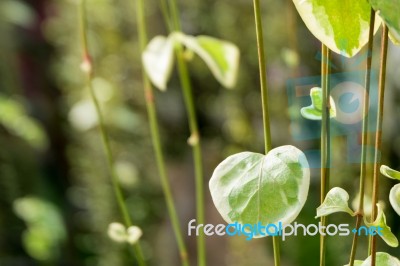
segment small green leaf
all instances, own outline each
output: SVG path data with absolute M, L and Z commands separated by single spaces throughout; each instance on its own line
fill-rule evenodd
M 313 87 L 310 91 L 310 95 L 312 103 L 310 106 L 305 107 L 301 108 L 301 115 L 305 118 L 311 120 L 321 120 L 322 118 L 322 89 L 318 87 Z M 336 117 L 336 107 L 333 99 L 330 95 L 330 118 L 332 118 Z
M 396 184 L 398 185 L 393 186 L 390 192 L 389 199 L 391 205 L 398 215 L 400 215 L 400 184 Z
M 207 36 L 199 36 L 195 37 L 178 33 L 174 36 L 179 40 L 190 50 L 196 53 L 199 57 L 203 59 L 217 80 L 226 88 L 232 88 L 235 86 L 238 74 L 240 52 L 236 45 L 226 41 Z
M 127 242 L 133 245 L 133 244 L 137 243 L 140 238 L 141 237 L 143 233 L 141 229 L 137 226 L 130 226 L 127 230 Z
M 329 215 L 330 214 L 338 212 L 345 212 L 353 216 L 356 214 L 349 208 L 348 204 L 349 196 L 347 192 L 343 189 L 339 187 L 333 187 L 327 194 L 324 201 L 317 209 L 317 214 L 316 218 Z
M 293 0 L 298 12 L 306 25 L 313 35 L 334 52 L 350 57 L 354 56 L 368 41 L 369 24 L 370 16 L 370 6 L 367 1 L 351 0 L 346 1 L 338 0 Z M 375 33 L 380 23 L 380 20 L 376 20 L 375 27 Z
M 116 242 L 122 243 L 126 241 L 127 241 L 127 234 L 126 229 L 124 225 L 120 223 L 115 222 L 110 224 L 109 224 L 107 233 L 110 238 L 111 239 Z
M 382 165 L 380 168 L 380 172 L 385 176 L 392 179 L 399 180 L 400 180 L 400 172 L 392 169 L 389 167 L 385 165 Z
M 145 50 L 142 55 L 142 58 L 144 69 L 152 83 L 160 90 L 165 91 L 167 87 L 167 83 L 171 75 L 173 67 L 174 59 L 174 49 L 175 39 L 171 34 L 168 38 L 161 36 L 157 36 L 153 38 L 147 46 Z
M 376 255 L 376 260 L 375 265 L 380 266 L 400 266 L 400 262 L 397 258 L 390 255 L 386 253 L 382 252 L 377 252 Z M 359 265 L 363 266 L 370 266 L 371 264 L 372 256 L 370 256 L 361 264 Z
M 370 4 L 377 13 L 383 20 L 388 27 L 390 32 L 390 36 L 394 44 L 399 44 L 400 40 L 400 0 L 369 0 Z
M 398 241 L 395 235 L 391 232 L 391 228 L 386 224 L 386 218 L 383 209 L 382 203 L 378 203 L 377 206 L 378 210 L 378 214 L 376 219 L 373 223 L 369 223 L 365 220 L 365 224 L 370 227 L 372 226 L 381 228 L 381 233 L 380 237 L 390 246 L 393 247 L 397 247 L 398 245 Z
M 307 161 L 303 152 L 293 146 L 288 145 L 276 148 L 272 150 L 266 155 L 249 152 L 244 152 L 232 155 L 219 164 L 212 176 L 209 183 L 210 192 L 215 206 L 225 221 L 229 223 L 236 222 L 244 224 L 269 223 L 276 223 L 281 222 L 286 225 L 295 220 L 305 203 L 308 193 L 310 178 L 309 166 Z
M 353 265 L 356 266 L 361 266 L 363 262 L 364 261 L 359 260 L 355 260 Z M 347 265 L 343 265 L 345 266 L 349 266 L 351 264 L 345 264 Z

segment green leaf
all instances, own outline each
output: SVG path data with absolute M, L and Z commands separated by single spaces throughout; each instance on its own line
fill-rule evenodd
M 355 215 L 353 211 L 349 208 L 348 204 L 349 196 L 347 192 L 343 189 L 339 187 L 333 187 L 327 194 L 324 201 L 317 209 L 317 214 L 316 218 L 329 215 L 330 214 L 338 212 L 345 212 L 353 216 Z
M 368 223 L 366 220 L 365 223 L 368 227 L 374 226 L 375 227 L 381 228 L 381 233 L 380 237 L 390 246 L 393 247 L 397 247 L 398 245 L 398 241 L 395 235 L 391 232 L 391 228 L 386 224 L 386 218 L 383 209 L 382 203 L 378 203 L 377 206 L 378 210 L 378 214 L 376 220 L 372 223 Z
M 385 176 L 392 179 L 399 180 L 400 180 L 400 172 L 392 169 L 389 167 L 385 165 L 382 165 L 380 168 L 380 172 Z
M 399 44 L 400 40 L 400 0 L 369 0 L 370 4 L 377 13 L 383 20 L 388 27 L 390 32 L 390 36 L 394 44 Z
M 361 266 L 363 262 L 364 261 L 359 260 L 355 260 L 353 265 L 356 266 Z M 345 266 L 349 266 L 351 264 L 345 264 L 347 265 L 343 265 Z
M 391 205 L 398 215 L 400 215 L 400 184 L 396 184 L 398 185 L 393 186 L 390 192 L 389 199 Z
M 171 34 L 168 38 L 161 36 L 157 36 L 153 38 L 147 46 L 145 50 L 142 55 L 142 60 L 144 69 L 152 83 L 160 90 L 165 91 L 167 87 L 167 83 L 171 75 L 173 67 L 174 59 L 174 49 L 175 39 Z
M 240 52 L 236 45 L 226 41 L 207 36 L 199 36 L 195 37 L 178 33 L 174 36 L 180 41 L 190 50 L 196 53 L 199 57 L 203 59 L 217 80 L 226 88 L 232 88 L 235 86 L 238 74 Z
M 397 258 L 390 255 L 386 253 L 382 252 L 377 252 L 376 255 L 376 261 L 375 265 L 380 266 L 400 266 L 400 262 Z M 370 266 L 371 264 L 372 256 L 370 256 L 361 264 L 359 265 L 363 266 Z
M 21 102 L 5 96 L 0 94 L 0 124 L 2 125 L 12 134 L 19 137 L 24 140 L 35 148 L 39 149 L 43 149 L 47 146 L 48 142 L 47 136 L 43 128 L 38 121 L 28 115 L 28 113 L 25 107 Z
M 344 1 L 342 0 L 293 0 L 298 12 L 311 33 L 331 50 L 339 54 L 349 57 L 353 56 L 368 42 L 368 38 L 370 14 L 370 6 L 367 1 L 351 0 Z M 375 28 L 375 33 L 380 22 L 376 19 Z
M 301 115 L 305 118 L 311 120 L 321 120 L 322 118 L 322 89 L 318 87 L 313 87 L 310 91 L 310 95 L 312 103 L 310 106 L 305 107 L 301 108 Z M 336 107 L 333 99 L 330 95 L 330 118 L 332 118 L 336 117 Z
M 244 152 L 232 155 L 219 164 L 215 170 L 209 182 L 209 186 L 214 204 L 225 221 L 229 223 L 236 222 L 244 224 L 267 223 L 279 223 L 288 224 L 295 220 L 305 203 L 308 194 L 310 179 L 310 173 L 308 163 L 303 152 L 293 146 L 288 145 L 276 148 L 272 150 L 266 155 L 250 152 Z

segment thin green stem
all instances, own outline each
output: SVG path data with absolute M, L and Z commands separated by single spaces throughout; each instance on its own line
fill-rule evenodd
M 387 26 L 383 23 L 382 34 L 381 46 L 380 63 L 380 67 L 378 89 L 378 108 L 377 121 L 375 141 L 375 152 L 374 161 L 373 180 L 372 203 L 372 209 L 371 220 L 374 221 L 377 215 L 377 209 L 376 204 L 378 200 L 379 184 L 380 153 L 381 149 L 382 137 L 382 130 L 384 98 L 385 89 L 386 71 L 386 67 L 388 44 L 388 30 Z M 370 236 L 370 241 L 372 260 L 372 266 L 375 266 L 376 254 L 376 236 Z
M 322 96 L 322 107 L 324 111 L 322 112 L 321 133 L 321 176 L 320 199 L 322 204 L 324 200 L 329 186 L 330 168 L 330 107 L 329 80 L 329 69 L 330 51 L 326 46 L 322 44 L 322 51 L 321 74 Z M 321 234 L 320 237 L 320 266 L 325 265 L 326 241 L 325 235 Z M 321 218 L 321 225 L 325 226 L 327 222 L 327 217 L 323 216 Z
M 191 133 L 188 143 L 192 146 L 192 150 L 194 162 L 196 196 L 196 216 L 198 224 L 204 224 L 205 220 L 204 207 L 204 191 L 202 161 L 202 155 L 200 138 L 194 101 L 192 87 L 188 70 L 184 56 L 182 44 L 176 44 L 175 48 L 179 75 L 183 93 L 186 110 L 188 114 L 188 120 Z M 198 266 L 206 266 L 206 254 L 205 237 L 204 232 L 201 231 L 197 239 L 197 256 Z M 181 25 L 180 23 L 178 6 L 176 0 L 169 0 L 170 12 L 174 31 L 181 31 Z
M 368 41 L 367 50 L 368 55 L 366 63 L 365 86 L 365 92 L 363 100 L 363 115 L 362 134 L 361 153 L 360 172 L 359 195 L 359 200 L 357 216 L 356 225 L 355 227 L 357 231 L 361 224 L 363 216 L 364 204 L 365 185 L 365 181 L 367 169 L 367 149 L 368 133 L 369 113 L 368 111 L 370 103 L 369 94 L 370 96 L 370 85 L 371 69 L 372 61 L 373 43 L 373 39 L 375 19 L 375 11 L 371 8 L 370 20 Z M 358 234 L 354 234 L 352 244 L 351 252 L 350 257 L 349 266 L 353 266 L 357 250 L 358 238 Z
M 170 16 L 170 9 L 168 5 L 167 1 L 163 0 L 160 0 L 161 9 L 164 20 L 167 26 L 168 31 L 171 32 L 173 31 L 173 27 L 172 22 Z
M 181 230 L 181 226 L 179 220 L 172 193 L 166 169 L 162 146 L 161 143 L 157 116 L 152 86 L 146 74 L 142 71 L 144 87 L 144 91 L 148 116 L 150 125 L 150 129 L 153 147 L 154 151 L 159 174 L 160 176 L 162 187 L 166 201 L 168 211 L 171 221 L 178 247 L 182 264 L 185 266 L 189 265 L 189 262 L 187 250 Z M 140 55 L 144 51 L 147 41 L 147 34 L 144 11 L 144 0 L 136 0 L 137 23 L 137 27 L 139 35 L 140 49 Z
M 271 142 L 270 123 L 269 119 L 268 96 L 268 92 L 266 72 L 266 63 L 264 47 L 263 33 L 261 13 L 259 0 L 253 0 L 254 9 L 256 32 L 258 52 L 259 69 L 260 75 L 260 81 L 262 104 L 263 122 L 264 136 L 264 140 L 265 152 L 266 154 L 270 151 L 272 146 Z
M 81 37 L 83 56 L 82 68 L 86 75 L 86 82 L 98 117 L 103 146 L 106 156 L 111 178 L 111 180 L 117 202 L 126 227 L 132 226 L 132 222 L 126 205 L 124 199 L 123 193 L 119 183 L 119 179 L 115 167 L 115 163 L 110 144 L 109 137 L 105 128 L 104 120 L 98 100 L 96 96 L 92 85 L 93 73 L 93 68 L 88 47 L 87 34 L 87 22 L 86 13 L 85 0 L 81 0 L 79 7 L 80 21 Z M 133 245 L 133 250 L 140 266 L 146 265 L 139 241 Z
M 264 136 L 264 140 L 265 154 L 267 154 L 272 148 L 270 128 L 269 112 L 268 103 L 268 92 L 266 70 L 266 63 L 264 47 L 263 33 L 261 13 L 259 0 L 253 0 L 254 9 L 255 23 L 258 52 L 258 56 L 260 77 L 260 83 L 262 103 L 263 122 Z M 273 246 L 274 260 L 275 266 L 280 266 L 280 255 L 279 238 L 273 235 Z

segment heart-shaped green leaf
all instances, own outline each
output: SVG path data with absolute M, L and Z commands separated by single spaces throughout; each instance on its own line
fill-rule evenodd
M 334 52 L 350 57 L 354 56 L 368 41 L 368 37 L 370 16 L 370 6 L 367 1 L 351 0 L 344 1 L 342 0 L 293 0 L 298 12 L 306 25 L 313 35 Z M 377 20 L 375 25 L 377 26 L 380 22 Z M 378 27 L 374 28 L 376 32 Z
M 240 52 L 236 45 L 226 41 L 207 36 L 199 36 L 195 37 L 178 33 L 176 36 L 188 49 L 196 53 L 199 57 L 203 59 L 217 80 L 226 88 L 233 88 L 236 83 L 238 73 Z
M 210 180 L 209 185 L 213 201 L 217 209 L 225 221 L 229 223 L 236 222 L 244 224 L 269 223 L 277 223 L 288 224 L 295 220 L 305 203 L 308 193 L 310 178 L 309 166 L 307 161 L 303 152 L 293 146 L 288 145 L 276 148 L 272 150 L 266 155 L 249 152 L 244 152 L 233 155 L 224 160 L 215 170 Z
M 364 221 L 366 225 L 370 227 L 373 226 L 379 228 L 381 228 L 381 233 L 380 237 L 390 246 L 393 247 L 397 247 L 398 245 L 398 241 L 395 235 L 391 232 L 391 228 L 386 224 L 386 218 L 383 209 L 382 203 L 379 203 L 376 205 L 378 209 L 378 213 L 377 217 L 373 223 L 369 223 L 366 221 Z
M 352 216 L 355 216 L 354 212 L 350 209 L 348 205 L 349 197 L 348 193 L 343 189 L 339 187 L 333 187 L 327 194 L 324 201 L 317 209 L 317 214 L 316 218 L 329 215 L 330 214 L 338 212 L 344 212 L 348 213 Z
M 301 108 L 301 115 L 305 118 L 311 120 L 321 120 L 322 118 L 322 89 L 318 87 L 313 87 L 310 91 L 310 95 L 312 103 L 310 106 L 305 107 Z M 336 107 L 333 99 L 330 95 L 330 118 L 332 118 L 336 117 Z
M 373 8 L 378 14 L 382 19 L 388 27 L 390 32 L 390 36 L 392 40 L 395 44 L 400 44 L 400 15 L 399 17 L 400 11 L 400 0 L 368 0 Z
M 393 208 L 399 216 L 400 214 L 400 184 L 396 184 L 398 185 L 393 186 L 390 192 L 389 199 L 390 202 Z
M 174 59 L 174 44 L 175 39 L 171 35 L 167 38 L 163 36 L 157 36 L 153 38 L 147 46 L 145 50 L 142 55 L 142 58 L 144 69 L 152 83 L 160 90 L 165 91 L 167 87 L 167 83 L 171 75 L 173 67 Z
M 397 258 L 390 255 L 386 253 L 382 252 L 377 252 L 376 255 L 376 260 L 375 265 L 378 266 L 400 266 L 400 262 Z M 372 256 L 370 256 L 361 264 L 359 265 L 363 266 L 370 266 L 371 264 Z
M 400 180 L 400 172 L 392 169 L 389 167 L 385 165 L 382 165 L 380 168 L 380 172 L 385 176 L 392 179 L 399 180 Z

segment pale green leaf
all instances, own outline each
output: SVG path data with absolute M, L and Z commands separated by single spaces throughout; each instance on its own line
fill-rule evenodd
M 377 252 L 376 255 L 376 261 L 375 265 L 378 266 L 400 266 L 400 262 L 397 258 L 390 255 L 386 253 L 382 252 Z M 363 266 L 371 266 L 372 264 L 372 256 L 370 256 L 360 265 Z
M 368 0 L 373 8 L 382 19 L 388 27 L 390 32 L 390 36 L 394 44 L 399 44 L 400 40 L 400 0 Z
M 352 265 L 357 266 L 358 266 L 362 265 L 363 261 L 359 260 L 354 260 L 354 264 Z M 345 264 L 347 265 L 343 265 L 345 266 L 349 266 L 351 264 Z
M 346 1 L 340 0 L 293 0 L 298 12 L 311 33 L 331 50 L 339 54 L 349 57 L 354 56 L 368 41 L 370 10 L 370 6 L 367 1 L 351 0 Z M 375 33 L 380 20 L 377 19 L 375 25 Z
M 209 185 L 213 201 L 217 209 L 225 221 L 229 223 L 236 222 L 244 224 L 254 224 L 261 222 L 262 224 L 282 222 L 284 224 L 288 224 L 295 220 L 304 205 L 307 198 L 310 180 L 310 173 L 308 163 L 303 152 L 293 146 L 288 145 L 276 148 L 272 150 L 266 155 L 249 152 L 244 152 L 232 155 L 219 164 L 215 170 L 210 180 Z
M 116 242 L 122 243 L 127 241 L 127 234 L 125 226 L 123 224 L 115 222 L 109 224 L 107 233 L 108 233 L 109 238 Z
M 396 184 L 398 185 L 393 186 L 390 192 L 389 199 L 391 205 L 398 215 L 400 215 L 400 184 Z
M 232 88 L 235 86 L 238 74 L 240 52 L 236 45 L 235 45 L 230 42 L 207 36 L 199 36 L 195 37 L 178 33 L 174 36 L 185 45 L 188 49 L 193 51 L 201 58 L 202 58 L 217 80 L 226 88 Z
M 313 87 L 310 91 L 310 95 L 312 103 L 310 106 L 304 107 L 300 110 L 302 116 L 307 119 L 312 120 L 321 120 L 322 118 L 322 89 L 318 87 Z M 336 117 L 336 107 L 333 99 L 330 95 L 330 118 L 332 118 Z
M 142 58 L 144 69 L 154 86 L 163 91 L 165 91 L 167 87 L 167 83 L 171 75 L 173 67 L 174 59 L 174 49 L 175 39 L 171 34 L 168 38 L 161 36 L 157 36 L 153 38 L 147 46 L 145 50 L 142 55 Z
M 133 245 L 134 244 L 136 244 L 143 234 L 142 229 L 137 226 L 130 226 L 127 230 L 127 242 Z
M 400 180 L 400 172 L 392 169 L 389 167 L 385 165 L 382 165 L 380 168 L 380 172 L 385 176 L 392 179 L 399 180 Z
M 381 228 L 381 233 L 380 237 L 390 246 L 393 247 L 397 247 L 398 245 L 398 241 L 395 235 L 391 232 L 391 228 L 386 224 L 386 218 L 383 209 L 382 203 L 378 203 L 377 206 L 378 210 L 378 214 L 376 220 L 372 223 L 365 222 L 366 225 L 370 227 L 373 226 L 379 228 Z
M 329 215 L 330 214 L 338 212 L 345 212 L 353 216 L 355 215 L 353 211 L 350 209 L 348 205 L 349 197 L 348 193 L 343 189 L 339 187 L 333 187 L 327 194 L 324 201 L 323 202 L 317 209 L 317 214 L 316 218 Z

